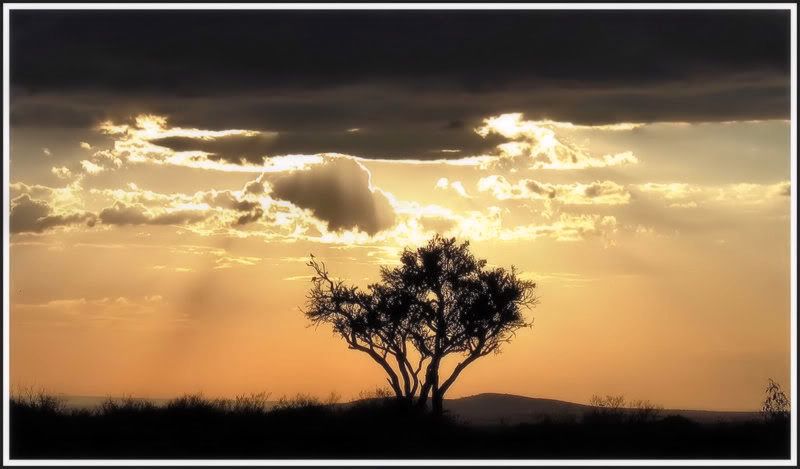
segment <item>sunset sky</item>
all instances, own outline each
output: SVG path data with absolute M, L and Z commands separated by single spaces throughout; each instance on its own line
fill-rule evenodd
M 496 266 L 513 266 L 536 283 L 541 303 L 529 313 L 536 319 L 497 355 L 480 359 L 464 373 L 447 397 L 496 392 L 586 402 L 595 394 L 621 394 L 671 407 L 740 410 L 758 409 L 768 377 L 790 388 L 790 111 L 789 11 L 468 12 L 270 11 L 166 12 L 12 11 L 10 23 L 11 68 L 9 209 L 10 247 L 10 370 L 12 386 L 36 386 L 65 394 L 168 397 L 194 391 L 217 397 L 268 390 L 273 396 L 338 392 L 345 400 L 385 383 L 380 369 L 367 357 L 351 350 L 326 327 L 311 328 L 301 311 L 310 282 L 309 253 L 326 262 L 334 275 L 361 286 L 377 280 L 379 266 L 395 264 L 403 248 L 419 245 L 437 233 L 470 241 L 474 253 Z

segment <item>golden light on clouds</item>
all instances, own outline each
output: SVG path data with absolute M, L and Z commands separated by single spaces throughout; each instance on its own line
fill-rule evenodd
M 10 192 L 12 381 L 38 384 L 72 394 L 132 393 L 163 396 L 199 390 L 222 395 L 266 389 L 278 394 L 339 392 L 351 397 L 380 383 L 380 374 L 326 333 L 307 328 L 299 311 L 310 275 L 304 263 L 310 253 L 329 262 L 332 272 L 361 286 L 375 280 L 379 266 L 395 263 L 404 247 L 420 245 L 436 233 L 472 241 L 477 254 L 495 265 L 514 266 L 542 286 L 535 330 L 522 334 L 499 359 L 475 366 L 453 390 L 454 396 L 498 391 L 586 402 L 591 393 L 621 393 L 643 396 L 670 406 L 749 409 L 764 376 L 784 376 L 788 371 L 788 234 L 790 189 L 787 161 L 773 161 L 752 180 L 732 172 L 750 148 L 781 155 L 782 148 L 752 128 L 788 135 L 788 123 L 780 121 L 720 124 L 624 123 L 582 125 L 508 114 L 487 117 L 475 130 L 479 138 L 504 140 L 482 155 L 434 146 L 429 153 L 442 158 L 374 159 L 338 153 L 270 154 L 269 147 L 280 133 L 261 129 L 207 129 L 172 127 L 167 116 L 142 114 L 125 123 L 108 121 L 67 143 L 74 153 L 45 158 L 37 141 L 37 160 L 13 160 Z M 753 381 L 757 386 L 719 401 L 713 389 Z M 730 167 L 704 167 L 697 153 L 729 155 Z M 721 138 L 703 138 L 709 132 L 745 135 L 736 149 Z M 675 141 L 682 142 L 681 152 L 653 151 Z M 297 374 L 297 368 L 319 370 L 312 381 Z M 344 136 L 359 139 L 370 130 L 351 128 Z M 729 285 L 742 285 L 756 278 L 747 288 L 730 293 Z
M 511 169 L 525 167 L 531 169 L 559 169 L 568 170 L 604 167 L 637 163 L 638 159 L 629 151 L 597 157 L 591 155 L 577 145 L 559 138 L 556 134 L 556 129 L 586 129 L 606 131 L 628 131 L 640 128 L 642 124 L 630 124 L 626 123 L 596 126 L 575 126 L 569 123 L 559 123 L 548 120 L 540 121 L 524 121 L 521 113 L 511 113 L 487 118 L 482 126 L 476 129 L 477 133 L 484 137 L 495 133 L 512 140 L 497 146 L 499 153 L 498 160 L 490 163 L 491 166 Z

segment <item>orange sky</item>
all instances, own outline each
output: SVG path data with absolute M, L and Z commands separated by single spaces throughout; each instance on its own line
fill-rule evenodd
M 101 122 L 91 131 L 51 133 L 12 129 L 10 228 L 10 368 L 12 384 L 78 395 L 132 395 L 162 397 L 197 391 L 213 396 L 266 391 L 274 397 L 302 392 L 324 396 L 333 391 L 348 399 L 382 384 L 381 370 L 362 354 L 350 350 L 325 327 L 311 328 L 300 311 L 311 275 L 304 263 L 310 253 L 327 262 L 333 274 L 363 286 L 376 279 L 379 266 L 396 262 L 401 248 L 420 244 L 437 232 L 471 241 L 475 253 L 495 265 L 514 266 L 537 282 L 541 303 L 532 311 L 536 327 L 522 332 L 500 355 L 483 358 L 464 372 L 448 397 L 498 392 L 585 402 L 594 394 L 624 394 L 631 399 L 648 399 L 669 408 L 756 409 L 770 376 L 789 388 L 790 356 L 790 227 L 789 122 L 780 120 L 690 124 L 678 122 L 577 126 L 510 113 L 487 117 L 474 132 L 501 141 L 489 154 L 452 156 L 457 149 L 443 148 L 449 159 L 384 161 L 339 154 L 295 155 L 269 159 L 265 165 L 219 162 L 200 150 L 178 150 L 157 144 L 160 138 L 179 138 L 197 142 L 272 137 L 268 131 L 244 129 L 191 129 L 171 126 L 169 116 L 139 115 L 126 122 Z

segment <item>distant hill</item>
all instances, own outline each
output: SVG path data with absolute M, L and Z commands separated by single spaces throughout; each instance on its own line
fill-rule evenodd
M 478 425 L 503 423 L 507 424 L 532 423 L 548 418 L 555 420 L 578 419 L 585 413 L 591 410 L 592 406 L 557 400 L 527 397 L 507 394 L 485 393 L 467 397 L 446 400 L 444 404 L 445 408 L 464 422 Z M 672 409 L 665 409 L 659 413 L 663 416 L 678 415 L 702 423 L 711 423 L 719 421 L 740 421 L 760 418 L 759 412 L 736 412 Z
M 536 422 L 548 417 L 552 419 L 578 418 L 585 413 L 591 410 L 591 406 L 552 399 L 535 398 L 508 394 L 486 393 L 467 397 L 445 400 L 444 408 L 464 422 L 476 424 L 492 424 L 503 423 L 510 424 Z
M 534 423 L 547 418 L 554 420 L 579 419 L 585 413 L 591 411 L 593 406 L 557 400 L 496 393 L 485 393 L 472 396 L 445 400 L 444 409 L 464 423 L 479 425 Z M 702 423 L 711 423 L 721 421 L 733 422 L 760 418 L 759 412 L 714 411 L 674 409 L 664 409 L 660 414 L 664 416 L 677 415 Z M 90 396 L 61 396 L 69 408 L 92 408 L 100 405 L 108 397 Z M 157 405 L 164 405 L 170 399 L 159 399 L 141 398 Z

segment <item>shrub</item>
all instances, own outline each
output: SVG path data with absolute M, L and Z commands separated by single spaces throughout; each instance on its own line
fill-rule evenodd
M 241 414 L 263 414 L 270 410 L 269 398 L 271 394 L 264 392 L 254 393 L 248 395 L 237 395 L 231 403 L 230 408 L 233 412 Z
M 790 401 L 779 384 L 770 378 L 765 393 L 766 395 L 762 405 L 762 414 L 765 420 L 769 422 L 784 422 L 788 421 L 790 413 Z

